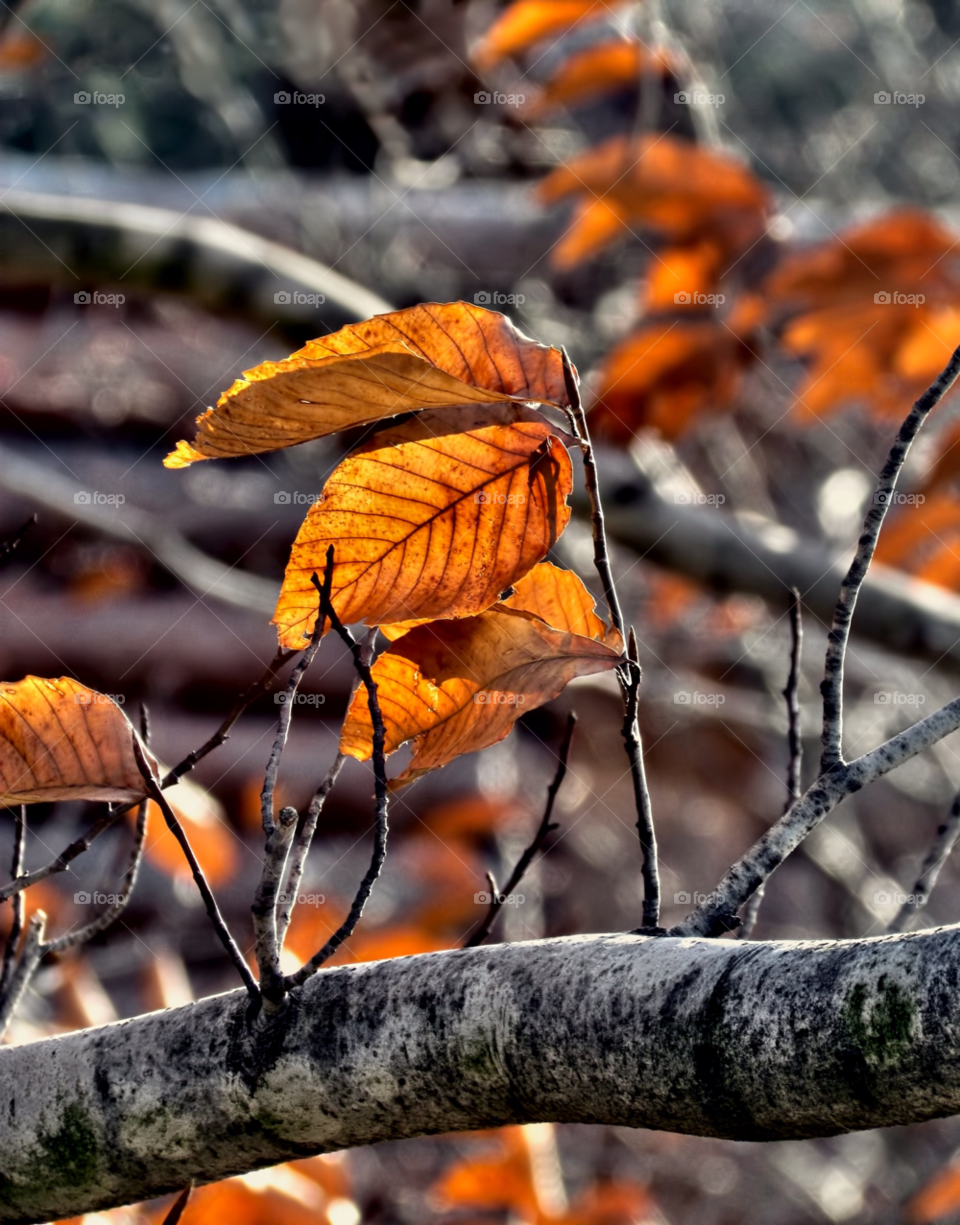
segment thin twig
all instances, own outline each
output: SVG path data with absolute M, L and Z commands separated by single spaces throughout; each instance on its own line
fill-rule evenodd
M 43 938 L 47 915 L 42 911 L 37 911 L 29 920 L 23 946 L 6 993 L 0 1001 L 0 1040 L 13 1016 L 22 996 L 36 969 L 43 954 Z
M 135 735 L 132 742 L 135 758 L 149 795 L 158 805 L 171 832 L 180 844 L 201 894 L 208 914 L 220 940 L 238 972 L 254 1004 L 258 1006 L 261 1002 L 259 988 L 230 933 L 199 863 L 186 835 L 162 791 L 159 783 L 154 777 L 138 740 Z
M 296 808 L 284 806 L 266 839 L 261 875 L 251 910 L 261 992 L 265 1008 L 270 1012 L 279 1006 L 285 995 L 284 981 L 280 969 L 280 944 L 277 926 L 277 906 L 290 849 L 296 830 L 298 815 Z
M 770 827 L 726 874 L 718 886 L 692 913 L 669 931 L 671 936 L 715 936 L 738 926 L 737 913 L 757 889 L 818 824 L 845 798 L 883 776 L 960 728 L 960 698 L 957 698 L 871 751 L 820 776 L 774 825 Z
M 639 691 L 642 675 L 637 656 L 636 634 L 631 626 L 628 637 L 628 664 L 618 670 L 624 701 L 624 719 L 621 732 L 630 767 L 637 817 L 638 834 L 643 856 L 641 871 L 644 887 L 641 930 L 659 930 L 660 890 L 657 844 L 651 803 L 645 772 L 639 724 Z
M 317 789 L 311 801 L 290 857 L 289 875 L 281 897 L 277 918 L 277 938 L 281 950 L 297 899 L 304 870 L 321 811 L 327 797 L 334 785 L 345 760 L 345 755 L 339 751 L 327 774 Z
M 347 628 L 343 626 L 329 597 L 328 575 L 332 574 L 334 559 L 334 545 L 328 548 L 324 583 L 320 582 L 315 572 L 312 576 L 312 582 L 320 594 L 323 611 L 334 629 L 351 651 L 355 669 L 366 689 L 372 726 L 372 754 L 375 784 L 375 822 L 374 845 L 370 864 L 357 892 L 346 919 L 319 951 L 295 973 L 284 978 L 285 988 L 289 990 L 306 982 L 355 930 L 373 886 L 381 871 L 386 855 L 388 832 L 388 803 L 389 797 L 385 763 L 385 729 L 377 696 L 377 686 L 361 647 Z
M 623 640 L 627 636 L 610 565 L 595 456 L 580 395 L 578 379 L 565 348 L 562 351 L 564 380 L 570 405 L 569 415 L 583 458 L 585 486 L 589 497 L 594 548 L 594 563 L 602 584 L 609 617 Z
M 911 917 L 926 905 L 943 867 L 960 835 L 960 792 L 954 798 L 948 818 L 940 825 L 936 838 L 924 860 L 912 892 L 903 903 L 899 911 L 887 928 L 887 933 L 899 933 L 905 931 Z
M 0 1001 L 5 997 L 13 971 L 25 917 L 25 902 L 22 892 L 13 896 L 13 915 L 10 930 L 5 948 L 2 970 L 0 974 Z M 11 875 L 14 880 L 22 874 L 24 869 L 27 823 L 27 805 L 21 805 L 15 820 L 14 845 L 11 866 Z
M 788 726 L 788 739 L 787 796 L 784 808 L 785 814 L 800 797 L 802 761 L 801 711 L 799 701 L 799 690 L 802 650 L 802 610 L 800 593 L 795 587 L 792 592 L 793 598 L 790 608 L 791 650 L 789 673 L 786 686 L 782 692 L 786 703 Z M 757 889 L 746 904 L 741 927 L 738 934 L 741 939 L 748 938 L 754 929 L 765 892 L 765 881 Z
M 38 516 L 33 514 L 10 536 L 0 542 L 0 565 L 5 564 L 22 542 L 27 533 L 37 522 Z
M 843 683 L 845 659 L 851 625 L 859 592 L 872 562 L 881 528 L 901 470 L 914 440 L 928 415 L 954 383 L 960 371 L 960 347 L 957 347 L 945 369 L 916 402 L 901 427 L 882 470 L 866 516 L 855 556 L 842 583 L 828 639 L 824 677 L 820 687 L 823 698 L 823 722 L 820 773 L 824 774 L 842 762 Z
M 127 907 L 137 881 L 142 860 L 146 834 L 149 801 L 145 799 L 139 805 L 133 842 L 125 874 L 114 902 L 109 904 L 108 908 L 82 928 L 67 933 L 45 944 L 43 953 L 59 953 L 84 943 L 111 925 Z
M 195 1184 L 191 1182 L 178 1196 L 163 1221 L 163 1225 L 177 1225 L 180 1220 L 190 1198 Z
M 227 740 L 231 729 L 247 708 L 268 690 L 279 671 L 297 652 L 280 649 L 261 677 L 237 698 L 231 710 L 213 735 L 199 748 L 190 753 L 164 776 L 159 785 L 164 789 L 174 785 L 201 760 Z M 69 845 L 51 862 L 29 874 L 22 874 L 0 889 L 0 903 L 51 876 L 67 870 L 70 864 L 90 847 L 101 834 L 114 825 L 119 818 L 138 805 L 138 799 L 108 810 L 95 820 L 86 832 Z
M 491 902 L 479 929 L 463 944 L 464 949 L 479 946 L 489 934 L 506 897 L 512 893 L 520 882 L 549 833 L 558 828 L 558 824 L 550 822 L 556 798 L 566 773 L 570 749 L 577 722 L 577 715 L 571 711 L 568 715 L 564 737 L 559 753 L 558 767 L 547 792 L 547 800 L 541 820 L 533 839 L 521 856 L 501 892 L 492 873 L 486 873 L 491 889 Z
M 634 632 L 627 635 L 610 565 L 596 462 L 580 394 L 578 377 L 564 347 L 562 351 L 564 380 L 570 405 L 568 415 L 582 453 L 585 485 L 589 501 L 594 545 L 594 564 L 602 584 L 609 616 L 614 627 L 626 642 L 628 658 L 616 671 L 624 708 L 623 738 L 630 767 L 637 813 L 637 827 L 643 855 L 642 875 L 644 883 L 643 930 L 659 931 L 660 889 L 655 830 L 652 808 L 645 772 L 638 715 L 640 686 L 642 675 Z
M 275 694 L 275 700 L 279 700 L 281 707 L 276 735 L 267 764 L 261 796 L 261 814 L 264 833 L 269 837 L 275 830 L 274 805 L 274 796 L 279 767 L 288 736 L 295 702 L 301 680 L 317 654 L 325 629 L 326 619 L 322 611 L 324 601 L 321 596 L 319 613 L 309 645 L 292 671 L 283 694 Z M 328 602 L 331 587 L 325 587 Z M 332 585 L 332 573 L 329 578 Z

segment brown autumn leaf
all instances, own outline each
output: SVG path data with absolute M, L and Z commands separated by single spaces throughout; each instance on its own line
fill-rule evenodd
M 611 634 L 605 624 L 596 613 L 594 600 L 582 581 L 573 571 L 562 569 L 545 560 L 535 566 L 525 577 L 515 584 L 513 594 L 503 602 L 503 606 L 531 613 L 544 621 L 552 628 L 607 642 L 617 650 L 622 650 L 622 643 L 615 631 Z
M 662 50 L 650 51 L 634 40 L 616 39 L 597 44 L 567 56 L 556 73 L 526 107 L 525 116 L 532 120 L 564 104 L 577 104 L 603 94 L 630 87 L 638 88 L 643 73 L 649 72 L 661 76 L 671 69 L 668 54 Z
M 603 0 L 519 0 L 504 11 L 487 32 L 473 57 L 479 68 L 486 71 L 507 57 L 516 56 L 547 37 L 559 37 L 575 27 L 593 20 L 608 18 L 611 14 L 611 6 Z
M 313 341 L 284 361 L 263 363 L 236 381 L 196 422 L 198 429 L 193 444 L 182 440 L 164 462 L 167 467 L 180 468 L 202 459 L 232 457 L 283 448 L 349 428 L 409 412 L 507 400 L 567 404 L 560 352 L 526 337 L 505 316 L 466 302 L 424 304 L 379 316 Z
M 485 609 L 547 554 L 570 519 L 565 497 L 572 491 L 572 464 L 557 430 L 535 411 L 512 403 L 463 407 L 454 424 L 444 412 L 427 412 L 379 433 L 337 466 L 301 527 L 288 564 L 274 620 L 283 646 L 300 647 L 316 622 L 317 594 L 310 576 L 324 573 L 328 546 L 336 548 L 331 600 L 342 622 L 374 625 L 414 619 L 467 616 Z
M 749 169 L 731 157 L 678 138 L 659 134 L 634 137 L 617 136 L 583 153 L 549 174 L 538 187 L 538 197 L 546 204 L 574 195 L 580 202 L 571 225 L 555 249 L 554 260 L 560 266 L 568 266 L 598 250 L 618 235 L 625 236 L 637 227 L 652 229 L 677 244 L 689 244 L 708 239 L 718 243 L 730 258 L 758 239 L 763 233 L 769 193 Z
M 551 628 L 533 614 L 499 604 L 478 616 L 434 622 L 411 631 L 381 654 L 372 668 L 386 732 L 385 749 L 388 754 L 412 739 L 413 756 L 409 766 L 392 784 L 403 785 L 465 753 L 482 749 L 504 738 L 520 715 L 556 697 L 572 678 L 612 670 L 622 658 L 617 648 L 595 639 Z M 365 695 L 355 694 L 341 734 L 341 751 L 362 761 L 372 754 L 372 725 Z
M 146 792 L 132 749 L 134 730 L 118 705 L 109 697 L 91 690 L 71 678 L 48 679 L 29 676 L 18 682 L 0 684 L 0 805 L 79 799 L 120 802 L 137 799 Z

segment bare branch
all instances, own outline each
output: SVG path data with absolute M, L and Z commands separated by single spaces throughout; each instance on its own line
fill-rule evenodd
M 180 1194 L 172 1205 L 169 1212 L 164 1219 L 163 1225 L 177 1225 L 181 1218 L 191 1196 L 194 1185 L 192 1181 Z
M 253 1003 L 259 1008 L 261 1000 L 259 988 L 234 941 L 224 920 L 205 876 L 186 835 L 151 771 L 138 739 L 135 735 L 132 742 L 135 757 L 149 795 L 158 805 L 171 832 L 180 844 L 201 894 L 208 914 L 221 941 L 242 980 Z
M 23 929 L 25 914 L 25 904 L 22 892 L 13 896 L 13 916 L 10 930 L 5 948 L 2 969 L 0 973 L 0 1001 L 4 998 L 7 991 L 15 962 L 18 946 Z M 18 814 L 15 819 L 14 845 L 11 866 L 11 876 L 15 880 L 23 874 L 25 855 L 27 824 L 27 805 L 20 805 Z
M 906 929 L 913 915 L 926 905 L 943 867 L 960 835 L 960 792 L 954 798 L 949 815 L 944 823 L 940 825 L 936 838 L 925 858 L 912 891 L 887 929 L 889 933 L 900 933 Z
M 131 849 L 127 868 L 115 901 L 103 912 L 83 927 L 44 944 L 43 953 L 59 953 L 84 943 L 111 925 L 127 907 L 137 880 L 142 860 L 146 833 L 149 802 L 143 799 L 139 807 L 135 829 L 133 845 Z
M 818 779 L 728 872 L 708 899 L 669 932 L 675 936 L 715 936 L 738 926 L 737 913 L 758 888 L 800 843 L 843 799 L 884 775 L 960 728 L 960 697 L 851 763 L 839 764 Z
M 800 592 L 794 587 L 790 615 L 791 637 L 792 644 L 788 680 L 783 692 L 786 703 L 788 724 L 788 745 L 789 759 L 787 771 L 787 797 L 784 812 L 800 798 L 802 758 L 801 715 L 799 700 L 799 688 L 802 648 L 802 614 Z M 740 938 L 748 938 L 754 929 L 765 892 L 765 883 L 761 883 L 746 905 L 741 926 L 738 934 Z
M 374 846 L 370 864 L 357 892 L 346 919 L 319 951 L 295 973 L 284 978 L 287 991 L 308 980 L 354 931 L 386 857 L 388 830 L 388 788 L 385 764 L 385 729 L 377 696 L 377 686 L 360 645 L 340 620 L 329 597 L 330 583 L 334 561 L 334 545 L 327 550 L 327 561 L 323 585 L 314 572 L 311 579 L 320 594 L 322 609 L 334 629 L 351 651 L 355 668 L 366 689 L 372 725 L 372 754 L 375 784 L 375 821 Z
M 821 691 L 823 698 L 823 722 L 820 772 L 825 773 L 842 763 L 843 680 L 845 659 L 851 624 L 860 590 L 872 561 L 880 531 L 898 478 L 911 446 L 928 415 L 954 383 L 960 370 L 960 348 L 958 346 L 944 370 L 916 402 L 902 425 L 882 470 L 866 516 L 855 556 L 842 583 L 829 636 Z
M 290 849 L 296 830 L 298 814 L 294 807 L 283 807 L 266 840 L 262 872 L 251 909 L 261 992 L 266 1010 L 272 1010 L 281 1003 L 285 993 L 283 977 L 280 971 L 280 942 L 277 924 L 277 904 Z
M 489 934 L 503 903 L 500 898 L 510 895 L 519 884 L 547 836 L 560 826 L 550 820 L 557 795 L 566 774 L 570 749 L 577 722 L 577 715 L 571 711 L 568 716 L 563 740 L 559 752 L 558 766 L 553 779 L 548 788 L 546 805 L 540 823 L 532 841 L 522 854 L 501 892 L 492 873 L 486 873 L 491 887 L 491 902 L 481 926 L 464 944 L 463 948 L 472 948 L 481 944 Z
M 43 954 L 43 938 L 47 915 L 42 911 L 37 911 L 29 920 L 21 952 L 10 980 L 6 993 L 0 1001 L 0 1038 L 2 1038 L 13 1016 L 23 994 L 35 971 Z
M 323 806 L 336 781 L 345 759 L 339 751 L 327 774 L 313 796 L 290 858 L 289 874 L 278 910 L 277 921 L 277 935 L 281 950 L 296 902 L 307 858 Z

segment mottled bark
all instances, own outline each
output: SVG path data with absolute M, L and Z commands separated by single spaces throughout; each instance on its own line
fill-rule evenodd
M 629 936 L 578 937 L 447 952 L 322 971 L 259 1028 L 248 1029 L 246 995 L 242 990 L 182 1008 L 0 1052 L 0 1222 L 34 1222 L 78 1214 L 309 1154 L 409 1136 L 541 1120 L 596 1122 L 750 1140 L 800 1138 L 923 1120 L 960 1111 L 960 1026 L 957 1009 L 960 928 L 858 941 L 754 943 Z

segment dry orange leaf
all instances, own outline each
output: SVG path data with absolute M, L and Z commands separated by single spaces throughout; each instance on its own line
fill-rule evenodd
M 466 616 L 490 606 L 549 551 L 570 519 L 565 497 L 572 491 L 572 463 L 554 428 L 535 411 L 513 404 L 464 406 L 454 424 L 444 412 L 427 412 L 378 434 L 337 466 L 304 522 L 292 550 L 274 619 L 282 645 L 299 648 L 315 624 L 318 600 L 310 576 L 324 573 L 328 546 L 336 547 L 331 599 L 342 622 L 374 625 L 414 619 Z
M 412 739 L 412 761 L 393 783 L 405 784 L 465 753 L 482 749 L 505 738 L 520 715 L 556 697 L 574 677 L 612 670 L 622 658 L 619 650 L 596 639 L 554 629 L 532 614 L 500 605 L 477 616 L 436 622 L 413 630 L 380 655 L 373 667 L 386 734 L 385 749 L 388 754 Z M 365 695 L 356 693 L 341 733 L 341 751 L 360 760 L 368 760 L 372 752 L 372 726 Z
M 608 356 L 602 369 L 591 419 L 597 423 L 597 432 L 620 441 L 627 441 L 642 427 L 654 427 L 668 438 L 678 438 L 697 416 L 705 411 L 723 409 L 733 402 L 740 388 L 742 371 L 754 358 L 748 330 L 739 335 L 733 319 L 727 326 L 706 322 L 682 322 L 654 324 L 641 328 L 616 347 Z
M 188 779 L 182 779 L 176 786 L 166 791 L 165 796 L 181 824 L 211 886 L 217 886 L 233 877 L 237 864 L 237 839 L 226 823 L 224 810 L 215 797 Z M 149 805 L 145 854 L 162 872 L 192 880 L 192 874 L 181 847 L 169 829 L 157 805 L 151 800 Z
M 956 1212 L 960 1204 L 960 1167 L 952 1165 L 937 1173 L 926 1186 L 910 1200 L 905 1209 L 905 1216 L 910 1225 L 928 1225 Z
M 960 589 L 960 498 L 951 490 L 940 490 L 926 496 L 926 500 L 919 505 L 904 504 L 896 507 L 889 515 L 878 543 L 876 558 L 878 562 L 906 571 L 925 581 L 954 590 Z
M 311 342 L 284 361 L 262 363 L 234 383 L 197 421 L 198 432 L 192 444 L 182 440 L 164 462 L 168 468 L 181 468 L 201 459 L 237 456 L 278 449 L 401 413 L 512 399 L 560 404 L 567 403 L 560 351 L 527 338 L 505 316 L 472 304 L 457 302 L 446 304 L 424 304 L 376 317 Z
M 481 70 L 487 70 L 505 58 L 515 56 L 548 37 L 558 37 L 579 24 L 612 16 L 616 6 L 599 0 L 519 0 L 506 9 L 486 33 L 473 58 Z
M 765 187 L 748 168 L 731 157 L 663 134 L 635 137 L 617 136 L 578 156 L 549 174 L 538 187 L 539 198 L 548 204 L 571 195 L 584 197 L 579 211 L 554 254 L 559 264 L 574 263 L 578 251 L 592 253 L 604 232 L 610 238 L 631 226 L 652 228 L 677 243 L 687 244 L 710 237 L 730 253 L 750 244 L 763 233 L 768 197 Z M 596 209 L 602 202 L 606 211 Z
M 139 798 L 146 791 L 132 749 L 134 730 L 117 704 L 109 697 L 92 690 L 70 678 L 48 679 L 28 676 L 19 682 L 0 685 L 0 805 L 79 799 L 122 802 Z
M 578 576 L 573 571 L 561 569 L 549 562 L 541 562 L 514 586 L 514 594 L 503 602 L 505 606 L 534 614 L 554 629 L 573 633 L 600 641 L 607 641 L 619 651 L 622 645 L 618 635 L 614 633 L 608 640 L 608 628 L 596 613 L 593 597 Z
M 575 52 L 565 59 L 558 71 L 526 108 L 527 117 L 533 119 L 563 104 L 579 103 L 597 96 L 630 86 L 639 87 L 642 72 L 650 72 L 662 75 L 670 69 L 666 55 L 663 51 L 652 53 L 634 40 L 619 39 L 609 41 Z
M 665 311 L 695 311 L 704 309 L 702 297 L 716 292 L 724 253 L 719 243 L 708 239 L 687 246 L 666 248 L 657 252 L 649 262 L 641 296 L 641 305 L 646 312 Z

